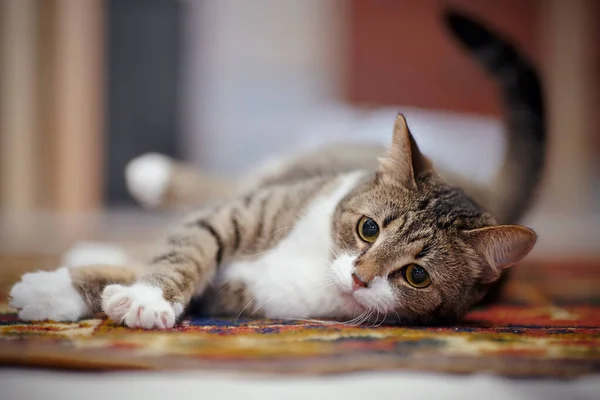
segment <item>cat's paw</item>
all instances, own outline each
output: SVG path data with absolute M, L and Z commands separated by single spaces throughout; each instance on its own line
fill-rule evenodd
M 126 184 L 131 195 L 144 206 L 152 208 L 161 205 L 169 185 L 172 172 L 172 161 L 167 157 L 163 155 L 155 153 L 149 153 L 138 157 L 129 162 L 126 168 L 125 174 Z
M 10 306 L 19 310 L 18 316 L 21 320 L 34 321 L 43 320 L 66 321 L 75 321 L 90 315 L 88 308 L 82 298 L 73 286 L 71 277 L 68 268 L 63 267 L 53 271 L 41 271 L 24 274 L 19 282 L 13 286 L 9 294 L 9 302 Z
M 183 308 L 182 304 L 178 303 L 171 304 L 165 300 L 161 289 L 143 284 L 136 284 L 129 287 L 115 284 L 107 286 L 104 290 L 102 298 L 102 306 L 105 313 L 115 322 L 123 323 L 129 327 L 134 328 L 155 329 L 153 328 L 164 329 L 171 328 L 175 325 L 176 319 L 183 313 Z

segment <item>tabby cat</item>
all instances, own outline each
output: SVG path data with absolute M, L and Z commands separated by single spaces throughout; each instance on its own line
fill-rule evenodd
M 537 241 L 534 231 L 515 224 L 530 203 L 543 168 L 545 135 L 543 99 L 540 81 L 533 67 L 504 39 L 467 15 L 448 10 L 445 15 L 446 26 L 502 85 L 508 128 L 508 148 L 503 167 L 490 187 L 480 187 L 435 169 L 419 149 L 402 114 L 396 118 L 390 147 L 348 145 L 326 148 L 253 174 L 252 183 L 212 183 L 212 189 L 206 188 L 206 176 L 162 158 L 151 161 L 157 172 L 142 177 L 134 167 L 128 172 L 132 193 L 150 204 L 202 202 L 207 192 L 222 199 L 193 213 L 167 234 L 148 262 L 123 266 L 91 265 L 25 274 L 10 292 L 10 300 L 23 320 L 76 320 L 103 311 L 113 320 L 133 328 L 172 328 L 195 298 L 206 312 L 222 315 L 304 319 L 313 318 L 359 322 L 429 323 L 456 319 L 481 300 L 509 268 L 526 256 Z

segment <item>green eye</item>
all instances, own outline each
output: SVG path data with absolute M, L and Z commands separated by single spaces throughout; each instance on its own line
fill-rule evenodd
M 429 273 L 422 267 L 416 264 L 409 264 L 405 269 L 404 276 L 407 282 L 412 286 L 416 288 L 425 288 L 431 284 L 431 279 Z
M 379 234 L 379 227 L 377 223 L 372 219 L 368 217 L 363 216 L 359 221 L 357 228 L 357 232 L 361 239 L 369 243 L 373 243 L 377 238 Z

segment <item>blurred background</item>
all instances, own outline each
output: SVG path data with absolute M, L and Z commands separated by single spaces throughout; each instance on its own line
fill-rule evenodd
M 540 196 L 526 223 L 538 231 L 541 239 L 533 254 L 542 257 L 598 257 L 600 253 L 600 4 L 593 0 L 141 0 L 0 0 L 0 249 L 51 251 L 79 238 L 143 237 L 151 227 L 162 226 L 164 214 L 140 212 L 125 190 L 123 171 L 127 161 L 150 150 L 186 160 L 210 171 L 235 175 L 267 156 L 340 139 L 388 142 L 395 113 L 404 112 L 421 147 L 438 163 L 482 181 L 492 176 L 504 152 L 498 89 L 444 31 L 439 10 L 452 4 L 484 19 L 513 39 L 542 71 L 548 96 L 550 136 L 549 163 Z

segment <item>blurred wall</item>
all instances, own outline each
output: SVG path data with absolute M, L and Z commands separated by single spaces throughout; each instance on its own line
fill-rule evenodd
M 344 39 L 345 7 L 343 0 L 256 0 L 250 1 L 221 0 L 217 1 L 190 1 L 187 25 L 187 64 L 185 91 L 184 128 L 186 135 L 184 149 L 188 158 L 205 167 L 231 173 L 238 172 L 268 153 L 288 149 L 299 133 L 299 126 L 306 123 L 307 115 L 326 102 L 340 97 L 343 79 L 339 72 L 343 70 Z
M 241 4 L 233 0 L 192 2 L 189 22 L 185 123 L 187 156 L 199 165 L 222 172 L 237 173 L 266 155 L 297 148 L 312 139 L 354 138 L 361 131 L 362 106 L 397 109 L 415 106 L 444 113 L 452 111 L 468 115 L 484 115 L 499 119 L 501 111 L 497 88 L 480 69 L 445 33 L 439 18 L 441 8 L 450 3 L 486 20 L 515 41 L 541 69 L 547 89 L 551 143 L 548 171 L 542 199 L 544 206 L 559 212 L 588 210 L 597 206 L 593 188 L 597 179 L 594 161 L 599 153 L 592 150 L 600 131 L 593 126 L 597 102 L 594 97 L 599 91 L 598 75 L 594 68 L 599 36 L 593 34 L 600 20 L 595 0 L 509 0 L 453 1 L 421 0 L 372 1 L 368 0 L 263 0 Z M 479 124 L 462 125 L 469 137 L 463 149 L 452 148 L 453 156 L 459 163 L 466 159 L 473 175 L 477 175 L 473 165 L 486 165 L 500 157 L 503 147 L 491 133 L 496 130 L 493 121 L 482 130 L 483 141 L 492 154 L 472 151 Z M 441 150 L 460 137 L 460 132 L 447 132 L 442 128 L 439 132 Z M 379 131 L 373 131 L 373 139 L 380 140 Z M 380 122 L 386 120 L 388 113 L 382 113 Z
M 151 150 L 177 153 L 203 167 L 227 173 L 239 173 L 266 155 L 294 150 L 306 144 L 341 139 L 388 140 L 390 116 L 399 109 L 412 109 L 419 125 L 416 135 L 441 156 L 448 155 L 464 163 L 465 170 L 473 175 L 493 166 L 503 150 L 501 140 L 496 140 L 499 111 L 495 88 L 464 53 L 450 42 L 441 29 L 437 15 L 442 4 L 455 3 L 484 18 L 519 42 L 543 69 L 549 96 L 551 147 L 544 201 L 558 212 L 599 209 L 598 161 L 600 152 L 598 123 L 600 8 L 595 0 L 496 1 L 378 0 L 152 0 L 157 3 L 177 3 L 184 11 L 183 71 L 179 80 L 181 87 L 172 102 L 181 102 L 181 114 L 169 113 L 169 118 L 182 126 L 183 137 Z M 114 150 L 105 158 L 103 154 L 107 140 L 104 104 L 106 47 L 105 16 L 107 0 L 3 0 L 0 4 L 0 85 L 0 211 L 5 212 L 27 212 L 37 209 L 68 211 L 94 210 L 106 205 L 102 196 L 103 173 Z M 108 106 L 124 113 L 141 113 L 133 102 L 110 100 Z M 137 142 L 143 141 L 145 126 L 135 126 Z M 140 40 L 150 47 L 154 37 L 143 34 Z M 449 123 L 448 110 L 461 113 Z M 473 151 L 474 146 L 487 146 L 488 152 Z M 367 112 L 362 106 L 377 106 Z M 140 4 L 150 4 L 142 0 L 130 0 Z M 178 142 L 179 152 L 171 148 Z
M 348 68 L 345 97 L 352 103 L 377 105 L 406 104 L 425 108 L 491 115 L 500 115 L 497 85 L 488 79 L 480 68 L 448 34 L 441 17 L 444 6 L 451 5 L 483 19 L 515 41 L 537 64 L 541 56 L 539 5 L 537 0 L 487 0 L 471 1 L 405 0 L 385 1 L 351 0 L 349 4 L 349 26 L 348 35 L 349 47 Z

